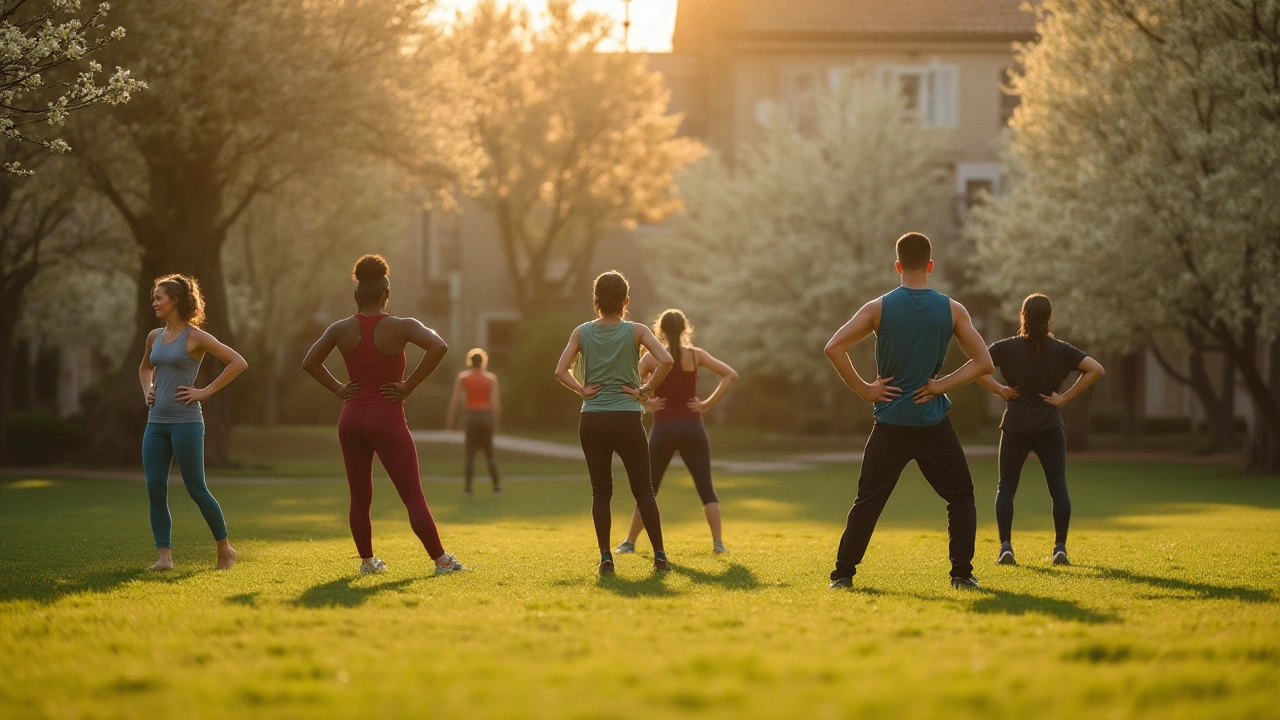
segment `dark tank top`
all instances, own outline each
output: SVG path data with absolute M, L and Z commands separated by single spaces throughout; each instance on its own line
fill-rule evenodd
M 666 422 L 683 420 L 700 419 L 702 415 L 688 407 L 689 401 L 697 397 L 697 372 L 696 355 L 693 356 L 695 366 L 692 371 L 684 371 L 681 366 L 684 354 L 693 352 L 688 348 L 682 348 L 681 353 L 682 357 L 681 361 L 677 361 L 663 381 L 654 392 L 654 396 L 665 400 L 664 409 L 654 412 L 654 422 Z
M 377 324 L 389 315 L 385 313 L 375 317 L 369 317 L 358 314 L 354 316 L 359 322 L 361 329 L 361 337 L 357 348 L 343 357 L 350 381 L 358 384 L 357 392 L 346 400 L 346 404 L 365 405 L 395 402 L 385 399 L 381 394 L 381 388 L 383 384 L 402 381 L 407 360 L 403 352 L 395 356 L 384 354 L 374 346 L 374 330 Z

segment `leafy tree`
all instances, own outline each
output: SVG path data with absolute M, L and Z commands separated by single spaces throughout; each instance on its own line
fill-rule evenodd
M 562 308 L 587 285 L 597 244 L 609 231 L 662 220 L 678 207 L 673 191 L 673 173 L 702 154 L 699 143 L 676 136 L 681 118 L 667 113 L 669 95 L 659 75 L 646 69 L 643 56 L 599 51 L 614 29 L 607 17 L 596 13 L 572 14 L 569 0 L 551 0 L 545 25 L 516 4 L 499 6 L 494 0 L 483 0 L 468 15 L 460 16 L 450 39 L 453 53 L 479 91 L 471 130 L 475 144 L 484 152 L 484 165 L 479 184 L 469 189 L 481 205 L 495 212 L 507 269 L 518 306 L 528 318 Z
M 439 62 L 440 44 L 428 20 L 429 0 L 318 0 L 310 2 L 223 0 L 131 0 L 120 7 L 133 41 L 112 48 L 115 57 L 148 78 L 154 88 L 129 104 L 117 107 L 83 139 L 85 166 L 95 185 L 124 219 L 141 254 L 135 299 L 134 340 L 110 389 L 92 413 L 90 451 L 103 463 L 136 462 L 146 409 L 140 398 L 133 362 L 155 320 L 148 300 L 153 277 L 177 271 L 197 276 L 208 294 L 210 332 L 231 341 L 230 313 L 222 262 L 229 231 L 261 196 L 292 181 L 351 163 L 387 161 L 433 189 L 467 175 L 466 98 L 447 63 Z M 230 414 L 222 395 L 206 406 L 207 457 L 214 464 L 227 461 Z
M 820 350 L 829 337 L 860 305 L 896 286 L 894 240 L 937 206 L 944 192 L 938 160 L 947 136 L 903 121 L 898 100 L 874 94 L 858 95 L 849 89 L 819 98 L 816 128 L 812 134 L 801 132 L 776 111 L 762 142 L 742 149 L 732 166 L 717 156 L 694 165 L 682 178 L 679 192 L 686 208 L 675 218 L 669 237 L 657 241 L 661 261 L 654 277 L 659 293 L 690 313 L 708 347 L 743 371 L 797 379 L 826 376 L 826 362 Z
M 1048 0 L 1039 10 L 1040 41 L 1019 51 L 1024 71 L 1012 82 L 1023 100 L 1013 120 L 1010 154 L 1017 175 L 1013 190 L 976 212 L 970 225 L 991 288 L 1010 297 L 1034 288 L 1053 294 L 1065 325 L 1112 347 L 1134 347 L 1161 332 L 1182 333 L 1194 341 L 1216 345 L 1237 369 L 1255 408 L 1261 440 L 1254 462 L 1280 471 L 1280 283 L 1275 282 L 1280 263 L 1280 103 L 1280 5 L 1262 0 Z M 1271 368 L 1260 362 L 1268 344 Z
M 350 300 L 350 270 L 355 259 L 366 252 L 385 252 L 384 245 L 403 236 L 404 198 L 396 193 L 383 169 L 366 167 L 341 169 L 338 173 L 291 183 L 248 210 L 231 232 L 224 254 L 231 300 L 232 324 L 238 339 L 251 351 L 264 382 L 263 424 L 276 425 L 281 382 L 287 374 L 296 374 L 298 358 L 287 354 L 300 343 L 301 336 L 314 331 L 313 323 L 305 322 L 336 300 Z M 412 287 L 397 288 L 397 295 L 413 293 Z
M 100 3 L 90 13 L 83 12 L 80 0 L 8 0 L 0 3 L 0 133 L 10 140 L 29 143 L 60 154 L 71 149 L 65 139 L 34 132 L 31 126 L 43 122 L 53 129 L 64 125 L 70 114 L 98 103 L 116 105 L 129 101 L 132 92 L 146 87 L 145 83 L 132 78 L 129 71 L 118 67 L 112 75 L 104 79 L 102 65 L 91 57 L 107 46 L 126 37 L 123 26 L 108 30 L 105 24 L 109 3 Z M 19 159 L 7 158 L 0 169 L 11 174 L 26 174 L 30 172 Z

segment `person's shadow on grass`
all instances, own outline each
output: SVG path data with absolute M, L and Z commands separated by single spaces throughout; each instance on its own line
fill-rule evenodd
M 1097 580 L 1106 581 L 1115 581 L 1137 585 L 1145 585 L 1152 588 L 1176 593 L 1190 595 L 1180 599 L 1216 599 L 1237 600 L 1249 603 L 1266 603 L 1278 600 L 1270 590 L 1254 587 L 1221 585 L 1136 573 L 1126 570 L 1096 565 L 1076 565 L 1079 569 L 1095 572 Z M 1026 570 L 1045 575 L 1058 575 L 1059 571 L 1049 568 L 1026 566 Z
M 310 587 L 292 602 L 295 605 L 314 608 L 327 607 L 358 607 L 374 596 L 389 591 L 398 591 L 413 582 L 413 577 L 370 585 L 356 584 L 357 578 L 347 577 Z
M 647 577 L 639 580 L 631 580 L 620 577 L 615 574 L 608 574 L 597 576 L 596 586 L 620 596 L 629 598 L 650 597 L 673 597 L 680 594 L 666 584 L 666 573 L 655 572 Z
M 722 572 L 712 573 L 678 565 L 672 563 L 672 572 L 681 576 L 689 578 L 693 583 L 708 585 L 715 585 L 727 590 L 754 590 L 762 586 L 754 572 L 745 566 L 738 563 L 731 563 Z

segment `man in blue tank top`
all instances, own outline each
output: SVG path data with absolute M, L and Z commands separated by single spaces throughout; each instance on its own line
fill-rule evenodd
M 857 492 L 838 551 L 836 567 L 831 576 L 831 589 L 851 587 L 857 565 L 862 561 L 876 523 L 905 466 L 913 459 L 933 489 L 947 502 L 951 584 L 957 589 L 978 589 L 978 581 L 972 576 L 976 529 L 976 512 L 973 484 L 961 444 L 946 414 L 951 404 L 945 393 L 991 373 L 995 369 L 985 344 L 962 304 L 928 288 L 928 276 L 933 270 L 930 240 L 920 233 L 907 233 L 897 240 L 895 266 L 901 277 L 901 287 L 864 305 L 829 341 L 824 351 L 845 383 L 858 395 L 874 405 L 875 424 L 865 446 Z M 856 344 L 874 332 L 876 339 L 877 379 L 867 384 L 854 368 L 847 353 Z M 952 335 L 970 360 L 949 376 L 938 378 Z

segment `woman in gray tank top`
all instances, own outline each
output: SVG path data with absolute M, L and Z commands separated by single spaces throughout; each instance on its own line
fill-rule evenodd
M 204 427 L 201 402 L 223 388 L 248 367 L 246 361 L 234 350 L 199 328 L 204 319 L 204 301 L 197 281 L 192 277 L 174 274 L 158 278 L 153 286 L 152 305 L 157 318 L 165 324 L 149 334 L 139 370 L 144 400 L 150 408 L 142 446 L 143 467 L 150 504 L 150 519 L 159 559 L 149 568 L 155 572 L 172 569 L 172 522 L 167 502 L 170 468 L 176 457 L 186 489 L 199 508 L 217 543 L 218 550 L 217 569 L 229 569 L 235 562 L 236 552 L 230 544 L 222 510 L 207 488 L 204 473 Z M 222 373 L 204 388 L 196 388 L 195 383 L 201 361 L 207 352 L 227 364 Z
M 557 365 L 556 378 L 583 398 L 579 435 L 592 487 L 592 516 L 601 557 L 599 571 L 603 576 L 615 572 L 610 541 L 613 454 L 617 454 L 626 468 L 630 487 L 654 551 L 654 568 L 659 571 L 670 570 L 664 549 L 658 508 L 651 480 L 648 444 L 642 421 L 644 403 L 674 365 L 670 354 L 647 326 L 626 320 L 630 286 L 620 272 L 608 271 L 595 278 L 593 297 L 597 318 L 574 329 Z M 641 384 L 638 369 L 640 345 L 644 345 L 659 363 L 647 383 Z M 580 356 L 581 382 L 570 369 Z

